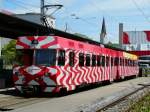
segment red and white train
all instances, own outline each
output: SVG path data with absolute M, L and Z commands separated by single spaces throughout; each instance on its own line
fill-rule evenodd
M 16 46 L 17 52 L 17 62 L 13 69 L 13 78 L 16 89 L 22 92 L 30 91 L 49 92 L 55 93 L 66 90 L 67 91 L 75 90 L 79 86 L 85 84 L 89 84 L 101 82 L 106 81 L 111 81 L 123 78 L 130 76 L 137 76 L 139 71 L 137 61 L 138 57 L 137 56 L 123 51 L 119 51 L 84 42 L 74 40 L 65 38 L 58 36 L 23 36 L 18 38 Z

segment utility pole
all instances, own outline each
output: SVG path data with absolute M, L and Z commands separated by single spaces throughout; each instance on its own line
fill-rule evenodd
M 68 28 L 68 24 L 66 22 L 65 27 L 65 32 L 67 32 Z
M 44 22 L 45 10 L 44 8 L 45 0 L 41 0 L 41 22 L 43 26 L 44 24 Z
M 123 23 L 119 23 L 119 45 L 122 50 L 123 40 Z
M 58 10 L 62 8 L 64 6 L 59 4 L 49 5 L 45 5 L 45 0 L 41 0 L 41 21 L 42 25 L 44 25 L 48 27 L 50 27 L 50 25 L 48 23 L 46 16 L 46 11 L 49 9 L 55 8 L 55 10 L 49 15 L 51 15 L 57 11 Z M 46 10 L 45 11 L 45 9 L 46 9 Z

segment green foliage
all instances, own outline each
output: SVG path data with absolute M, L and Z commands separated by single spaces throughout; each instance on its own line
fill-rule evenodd
M 75 33 L 73 34 L 86 39 L 90 39 L 93 40 L 91 38 L 83 34 L 77 33 Z
M 148 95 L 146 96 L 133 106 L 128 112 L 150 112 L 150 95 Z
M 8 43 L 10 44 L 5 45 L 3 49 L 2 50 L 2 57 L 5 63 L 5 64 L 9 65 L 13 65 L 12 64 L 15 58 L 16 54 L 16 47 L 15 49 L 16 44 L 16 40 L 12 40 Z
M 119 48 L 120 47 L 119 44 L 115 43 L 108 42 L 108 44 L 107 45 L 111 47 Z

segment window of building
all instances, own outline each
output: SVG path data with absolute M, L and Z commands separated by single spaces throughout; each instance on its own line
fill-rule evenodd
M 101 56 L 99 55 L 97 55 L 97 66 L 101 66 Z
M 84 54 L 83 53 L 79 53 L 79 66 L 84 66 Z
M 96 66 L 96 55 L 92 55 L 92 66 Z
M 69 55 L 69 64 L 70 66 L 74 66 L 74 56 L 75 56 L 74 52 L 70 52 Z
M 105 64 L 105 56 L 102 56 L 102 65 L 104 68 Z
M 58 65 L 60 66 L 64 66 L 65 64 L 65 50 L 59 50 L 58 53 Z
M 90 66 L 90 54 L 86 54 L 86 66 Z

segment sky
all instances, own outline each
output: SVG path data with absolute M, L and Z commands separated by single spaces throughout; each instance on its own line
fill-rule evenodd
M 137 31 L 150 30 L 150 0 L 45 0 L 46 4 L 59 4 L 63 5 L 63 7 L 55 13 L 53 15 L 56 19 L 56 28 L 61 30 L 65 30 L 65 26 L 67 23 L 68 27 L 67 31 L 73 33 L 80 33 L 86 35 L 90 38 L 96 41 L 100 41 L 99 37 L 102 25 L 102 20 L 104 16 L 105 20 L 107 34 L 106 41 L 109 42 L 118 43 L 119 26 L 119 22 L 124 24 L 124 31 Z M 0 0 L 0 9 L 6 10 L 15 13 L 23 13 L 36 12 L 40 12 L 40 0 Z M 55 9 L 51 9 L 52 10 L 46 13 L 49 14 Z

